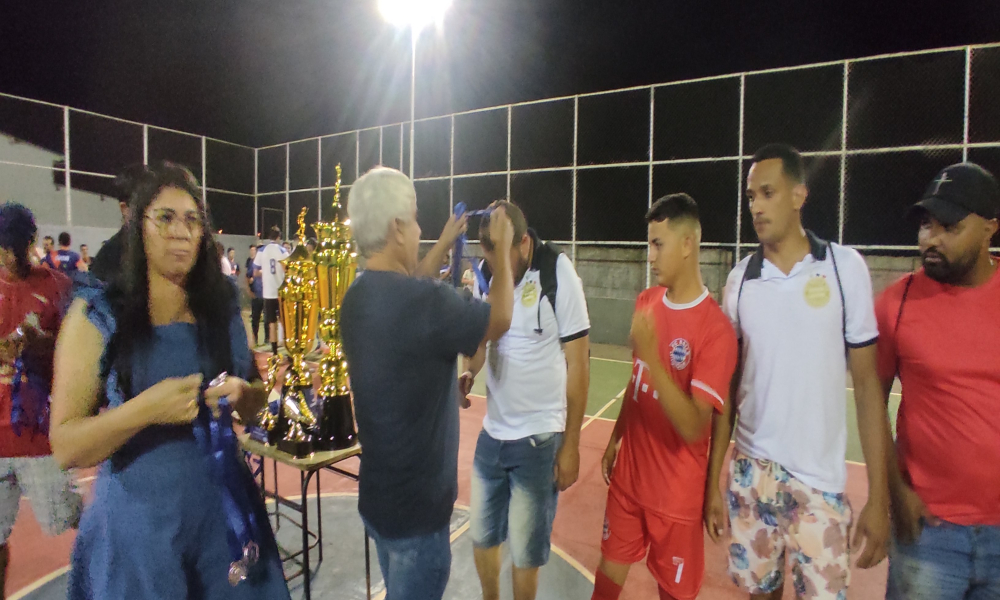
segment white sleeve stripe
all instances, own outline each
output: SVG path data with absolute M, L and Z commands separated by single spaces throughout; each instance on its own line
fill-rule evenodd
M 723 399 L 715 390 L 705 383 L 697 379 L 693 379 L 691 383 L 692 388 L 696 388 L 708 393 L 709 394 L 718 401 L 720 405 L 724 405 L 725 403 Z

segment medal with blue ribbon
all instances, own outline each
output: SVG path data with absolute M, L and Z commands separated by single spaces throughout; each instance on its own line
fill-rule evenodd
M 228 573 L 228 581 L 233 587 L 247 579 L 250 569 L 258 562 L 260 551 L 258 542 L 260 535 L 253 504 L 245 484 L 241 479 L 238 464 L 238 445 L 232 425 L 232 409 L 226 396 L 219 399 L 218 416 L 214 416 L 204 403 L 204 393 L 202 393 L 203 414 L 207 414 L 207 425 L 209 436 L 211 467 L 216 480 L 221 483 L 220 489 L 227 528 L 227 538 L 232 560 Z M 224 371 L 206 386 L 206 390 L 223 384 L 228 376 Z
M 462 272 L 461 267 L 465 247 L 467 243 L 467 234 L 463 233 L 456 239 L 453 250 L 451 270 L 453 285 L 457 288 L 462 286 Z M 469 257 L 472 270 L 476 278 L 482 297 L 489 294 L 489 283 L 479 267 L 474 257 Z M 469 217 L 489 215 L 492 210 L 488 209 L 469 211 L 463 202 L 455 203 L 454 210 L 455 217 L 459 218 L 464 215 Z
M 18 355 L 13 364 L 14 371 L 11 382 L 11 427 L 16 436 L 21 436 L 26 427 L 34 433 L 48 432 L 50 381 L 45 377 L 41 376 L 25 355 L 24 332 L 22 328 L 18 327 L 11 342 L 18 348 Z

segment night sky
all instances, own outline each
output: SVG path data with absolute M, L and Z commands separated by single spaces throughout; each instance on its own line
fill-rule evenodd
M 382 20 L 374 1 L 298 0 L 109 0 L 105 1 L 1 0 L 0 5 L 0 91 L 256 146 L 408 119 L 409 37 Z M 735 1 L 704 0 L 595 2 L 580 0 L 456 0 L 440 29 L 424 30 L 418 50 L 417 117 L 534 99 L 728 73 L 894 52 L 1000 41 L 1000 1 L 807 0 Z

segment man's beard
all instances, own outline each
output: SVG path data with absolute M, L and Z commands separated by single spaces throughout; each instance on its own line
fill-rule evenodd
M 975 252 L 959 257 L 954 263 L 942 254 L 933 249 L 922 252 L 922 261 L 925 273 L 934 280 L 942 284 L 955 285 L 961 283 L 974 268 L 977 256 Z M 929 253 L 940 259 L 938 263 L 928 263 L 926 259 Z
M 530 266 L 525 258 L 519 256 L 517 262 L 514 266 L 513 270 L 515 286 L 519 284 L 523 279 L 527 271 Z

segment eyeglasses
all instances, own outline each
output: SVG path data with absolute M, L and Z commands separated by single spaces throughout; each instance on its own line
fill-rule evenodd
M 156 209 L 145 215 L 145 218 L 153 222 L 157 228 L 161 236 L 166 237 L 170 234 L 171 228 L 178 222 L 182 223 L 188 232 L 192 234 L 198 234 L 202 232 L 205 226 L 205 222 L 200 212 L 196 211 L 187 211 L 182 216 L 172 209 Z

